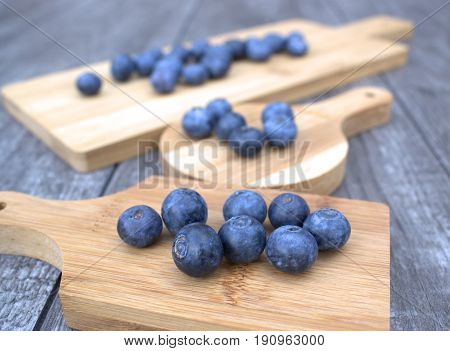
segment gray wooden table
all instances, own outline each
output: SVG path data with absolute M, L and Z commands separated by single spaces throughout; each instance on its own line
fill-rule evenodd
M 353 85 L 372 84 L 389 88 L 395 96 L 392 123 L 351 139 L 346 178 L 334 195 L 383 202 L 391 207 L 391 330 L 448 330 L 450 326 L 450 227 L 449 223 L 450 199 L 449 174 L 450 48 L 450 4 L 440 8 L 446 0 L 378 1 L 339 0 L 283 1 L 264 0 L 240 1 L 202 1 L 196 0 L 174 1 L 102 1 L 82 0 L 78 1 L 0 0 L 0 85 L 78 65 L 75 59 L 40 33 L 23 19 L 4 5 L 4 1 L 33 23 L 89 63 L 107 59 L 119 52 L 135 52 L 147 47 L 203 37 L 236 29 L 293 17 L 300 17 L 334 25 L 376 14 L 388 14 L 406 18 L 420 24 L 415 30 L 409 64 L 402 69 L 362 81 Z M 54 199 L 76 199 L 96 197 L 115 192 L 139 182 L 138 165 L 144 158 L 133 159 L 89 174 L 80 174 L 71 169 L 38 140 L 1 109 L 0 114 L 0 190 L 13 190 Z M 57 292 L 60 272 L 47 264 L 29 258 L 0 255 L 0 330 L 66 330 Z

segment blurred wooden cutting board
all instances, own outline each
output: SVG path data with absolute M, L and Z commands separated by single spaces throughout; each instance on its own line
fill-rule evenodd
M 195 105 L 203 105 L 213 98 L 225 97 L 235 104 L 248 101 L 275 99 L 289 100 L 306 97 L 369 75 L 376 74 L 403 65 L 407 59 L 408 47 L 396 40 L 408 38 L 413 27 L 410 22 L 387 16 L 365 18 L 339 27 L 330 27 L 310 21 L 294 19 L 247 29 L 214 37 L 211 41 L 216 42 L 231 37 L 247 37 L 251 35 L 262 35 L 270 31 L 285 33 L 295 30 L 303 31 L 311 49 L 309 54 L 302 58 L 292 58 L 285 54 L 275 55 L 267 64 L 245 61 L 234 63 L 227 78 L 209 82 L 201 87 L 189 87 L 179 86 L 173 94 L 163 96 L 153 93 L 146 79 L 133 79 L 129 82 L 112 84 L 105 81 L 100 95 L 92 98 L 81 97 L 73 85 L 78 73 L 88 70 L 84 66 L 4 86 L 1 92 L 5 108 L 74 168 L 80 171 L 91 171 L 137 155 L 143 148 L 138 147 L 138 141 L 157 141 L 166 124 L 179 121 L 185 111 Z M 92 65 L 95 70 L 110 79 L 108 61 Z

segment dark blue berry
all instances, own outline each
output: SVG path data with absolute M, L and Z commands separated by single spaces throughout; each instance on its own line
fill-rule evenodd
M 118 81 L 125 81 L 129 80 L 136 68 L 135 62 L 129 55 L 125 54 L 119 54 L 113 58 L 111 68 L 111 72 L 114 79 Z
M 157 70 L 164 69 L 168 69 L 173 71 L 176 75 L 177 79 L 181 73 L 183 65 L 182 61 L 177 57 L 173 56 L 172 57 L 168 56 L 165 56 L 165 57 L 157 62 L 154 69 Z
M 180 61 L 184 62 L 188 60 L 190 58 L 191 54 L 190 50 L 182 45 L 178 45 L 180 44 L 173 46 L 171 50 L 167 56 L 171 57 L 175 57 L 179 58 Z
M 219 231 L 219 235 L 222 242 L 225 257 L 232 263 L 237 264 L 245 264 L 257 261 L 265 247 L 266 241 L 266 233 L 262 224 L 254 218 L 246 215 L 233 217 L 223 224 Z
M 328 208 L 323 208 L 310 214 L 305 221 L 303 227 L 311 233 L 317 241 L 319 250 L 336 250 L 344 246 L 350 237 L 351 229 L 350 224 L 346 217 L 340 212 L 336 210 Z
M 197 139 L 208 137 L 212 133 L 213 129 L 213 118 L 211 114 L 208 110 L 204 108 L 199 108 L 197 107 L 192 109 L 185 113 L 183 117 L 182 124 L 184 131 L 191 137 Z
M 237 39 L 230 39 L 225 42 L 225 45 L 227 45 L 229 49 L 232 54 L 234 60 L 237 60 L 245 58 L 246 54 L 246 48 L 245 41 Z
M 221 117 L 230 112 L 231 112 L 232 108 L 231 104 L 225 99 L 221 98 L 216 98 L 208 103 L 207 108 L 212 114 L 215 122 L 217 122 Z
M 203 64 L 197 63 L 199 64 L 189 64 L 184 67 L 182 71 L 183 82 L 189 85 L 199 85 L 204 83 L 208 78 L 208 72 L 206 68 Z
M 302 226 L 304 221 L 310 212 L 309 207 L 305 200 L 301 197 L 295 194 L 291 193 L 284 193 L 277 196 L 271 203 L 269 207 L 268 214 L 269 219 L 273 227 L 276 228 L 283 226 L 288 225 Z
M 227 60 L 219 56 L 209 55 L 211 56 L 205 56 L 202 60 L 202 64 L 207 68 L 209 76 L 214 79 L 220 78 L 225 76 L 228 72 L 230 67 L 230 61 Z
M 221 44 L 219 45 L 213 45 L 209 46 L 205 52 L 204 58 L 211 57 L 219 57 L 228 62 L 230 64 L 233 58 L 233 54 L 230 48 L 230 47 L 225 44 Z
M 219 266 L 223 258 L 223 249 L 222 244 L 218 235 L 212 228 L 204 224 L 197 223 L 193 223 L 182 228 L 178 233 L 173 243 L 172 250 L 172 256 L 175 263 L 179 270 L 190 276 L 197 277 L 204 277 L 214 272 Z
M 78 89 L 82 94 L 87 96 L 96 95 L 99 91 L 101 87 L 101 81 L 99 77 L 95 74 L 93 73 L 83 73 L 78 77 L 76 81 L 76 85 Z
M 208 49 L 209 48 L 209 44 L 207 40 L 203 39 L 201 39 L 193 42 L 191 48 L 191 52 L 195 60 L 201 60 L 205 53 Z
M 267 104 L 263 110 L 262 115 L 262 120 L 264 124 L 267 120 L 268 120 L 273 118 L 281 114 L 281 115 L 285 115 L 291 117 L 291 119 L 294 119 L 294 114 L 291 108 L 287 103 L 277 101 Z
M 243 116 L 237 113 L 233 112 L 229 112 L 221 117 L 218 121 L 215 128 L 216 133 L 218 138 L 226 141 L 229 137 L 232 132 L 236 129 L 246 125 L 246 122 Z
M 230 195 L 227 199 L 224 205 L 223 210 L 223 215 L 226 221 L 235 216 L 245 215 L 253 217 L 260 222 L 263 223 L 266 217 L 267 213 L 267 206 L 265 202 L 263 197 L 255 191 L 245 190 L 239 190 Z
M 170 93 L 175 89 L 178 77 L 175 71 L 166 67 L 165 69 L 155 69 L 150 77 L 150 81 L 154 89 L 159 93 Z
M 294 141 L 297 136 L 297 125 L 293 122 L 291 118 L 285 115 L 278 115 L 277 117 L 267 120 L 264 124 L 264 135 L 266 139 L 270 145 L 282 148 L 286 147 Z
M 318 255 L 318 248 L 317 243 L 313 236 L 307 231 L 299 226 L 287 225 L 275 229 L 270 235 L 267 242 L 266 251 L 266 255 L 269 262 L 277 269 L 283 272 L 294 274 L 297 274 L 303 272 L 313 265 Z
M 151 245 L 160 237 L 162 230 L 162 220 L 158 213 L 150 207 L 143 205 L 134 206 L 125 210 L 120 216 L 117 225 L 117 230 L 120 237 L 123 241 L 129 245 L 142 248 Z
M 157 62 L 160 58 L 162 54 L 160 50 L 155 48 L 137 55 L 134 59 L 136 64 L 136 69 L 137 73 L 141 76 L 149 76 L 153 70 Z
M 251 38 L 247 40 L 246 45 L 246 57 L 253 61 L 267 61 L 270 57 L 272 53 L 272 52 L 271 48 L 267 42 L 261 39 L 253 38 Z
M 286 49 L 289 54 L 293 56 L 302 56 L 306 54 L 308 50 L 308 46 L 304 38 L 300 33 L 294 32 L 289 35 L 287 39 L 286 45 Z
M 193 190 L 184 188 L 180 188 L 173 191 L 167 196 L 163 202 L 161 212 L 163 221 L 167 228 L 172 234 L 176 234 L 183 227 L 192 223 L 205 223 L 208 216 L 208 211 L 206 203 L 200 194 Z
M 273 53 L 282 52 L 285 48 L 286 42 L 286 38 L 279 34 L 275 33 L 269 33 L 263 38 L 270 47 Z
M 245 157 L 252 157 L 256 155 L 261 151 L 265 141 L 264 134 L 258 129 L 250 127 L 245 126 L 238 128 L 234 129 L 230 135 L 228 140 L 231 147 L 238 155 Z

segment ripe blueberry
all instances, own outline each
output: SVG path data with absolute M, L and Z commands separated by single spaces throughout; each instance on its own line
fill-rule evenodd
M 204 39 L 200 39 L 193 42 L 191 48 L 191 53 L 196 61 L 201 60 L 201 59 L 209 47 L 209 45 L 208 41 Z
M 155 69 L 150 77 L 150 82 L 156 92 L 160 93 L 170 93 L 175 89 L 178 77 L 177 73 L 173 70 L 169 68 L 161 68 L 159 69 Z
M 267 242 L 266 251 L 266 255 L 269 262 L 277 269 L 283 272 L 295 274 L 301 273 L 313 265 L 318 255 L 318 248 L 316 240 L 314 238 L 309 232 L 302 228 L 297 226 L 287 225 L 275 229 L 270 235 Z
M 297 32 L 293 32 L 288 36 L 286 45 L 286 49 L 289 54 L 293 56 L 301 56 L 306 54 L 308 50 L 308 46 L 302 34 L 301 34 Z
M 200 64 L 189 64 L 187 65 L 183 68 L 182 73 L 183 80 L 186 84 L 191 85 L 198 85 L 202 84 L 207 80 L 208 76 L 208 72 L 205 66 L 204 65 L 199 63 Z
M 351 229 L 350 224 L 346 217 L 340 212 L 336 210 L 328 208 L 323 208 L 310 214 L 306 219 L 304 223 L 303 228 L 309 231 L 315 238 L 318 244 L 319 250 L 323 251 L 328 250 L 336 250 L 344 246 L 350 237 Z
M 199 223 L 194 223 L 183 227 L 178 233 L 173 243 L 172 250 L 172 257 L 178 269 L 188 275 L 195 277 L 204 277 L 214 272 L 220 264 L 223 258 L 223 248 L 219 237 L 213 229 L 207 225 Z
M 218 121 L 216 125 L 215 131 L 219 139 L 224 140 L 228 140 L 229 136 L 234 130 L 238 128 L 246 125 L 246 122 L 243 116 L 237 113 L 233 112 L 229 112 L 221 117 Z
M 168 69 L 174 72 L 176 76 L 177 80 L 182 71 L 182 66 L 183 64 L 177 56 L 165 56 L 164 58 L 158 61 L 157 62 L 154 69 L 157 70 L 164 69 Z
M 203 65 L 207 68 L 209 76 L 214 79 L 223 77 L 227 74 L 230 67 L 230 61 L 227 60 L 219 56 L 213 55 L 205 55 L 202 60 Z
M 228 140 L 231 147 L 238 155 L 245 157 L 252 157 L 258 154 L 261 150 L 264 144 L 265 139 L 263 134 L 260 130 L 250 127 L 244 126 L 239 128 L 234 129 L 231 133 Z
M 286 103 L 277 101 L 278 102 L 274 102 L 267 104 L 263 110 L 262 115 L 262 122 L 264 123 L 273 118 L 279 115 L 284 115 L 288 116 L 292 119 L 294 119 L 294 114 L 290 106 Z
M 197 139 L 204 138 L 208 136 L 212 133 L 213 127 L 213 118 L 211 113 L 207 109 L 195 107 L 185 113 L 182 121 L 182 125 L 185 132 L 191 137 Z
M 117 225 L 117 230 L 120 237 L 123 241 L 129 245 L 141 248 L 151 245 L 160 237 L 162 230 L 162 223 L 161 218 L 157 212 L 148 206 L 143 205 L 139 205 L 126 209 L 120 216 Z
M 184 62 L 188 60 L 190 58 L 191 54 L 190 50 L 183 46 L 184 45 L 176 44 L 178 45 L 174 45 L 171 50 L 167 56 L 170 57 L 175 57 L 179 58 L 180 61 Z
M 225 257 L 232 263 L 237 264 L 246 264 L 258 260 L 265 247 L 266 241 L 266 234 L 263 225 L 254 218 L 246 215 L 242 215 L 231 218 L 223 224 L 219 231 L 219 235 L 222 242 Z
M 163 221 L 167 228 L 172 234 L 176 235 L 181 228 L 192 223 L 205 223 L 208 216 L 208 211 L 206 202 L 200 194 L 193 190 L 184 188 L 180 188 L 173 191 L 167 196 L 163 202 L 161 212 Z
M 267 206 L 262 196 L 258 193 L 254 191 L 246 190 L 239 190 L 230 195 L 227 199 L 223 207 L 223 215 L 226 221 L 230 219 L 230 218 L 238 216 L 245 215 L 253 217 L 260 222 L 263 223 L 266 217 L 267 213 Z
M 229 49 L 232 54 L 234 60 L 238 60 L 244 58 L 245 56 L 245 41 L 237 39 L 230 39 L 225 42 L 225 45 L 227 45 Z
M 255 38 L 251 38 L 247 40 L 246 45 L 246 57 L 253 61 L 267 61 L 272 53 L 271 46 L 264 40 Z
M 96 95 L 99 91 L 101 87 L 101 81 L 99 77 L 95 74 L 93 73 L 83 73 L 78 77 L 76 81 L 76 85 L 78 89 L 82 94 L 87 96 Z
M 284 51 L 286 43 L 286 38 L 279 34 L 275 33 L 269 33 L 264 37 L 264 41 L 266 41 L 270 47 L 273 53 Z
M 127 54 L 119 54 L 113 58 L 111 66 L 111 72 L 114 79 L 118 81 L 126 81 L 130 78 L 136 67 L 135 61 Z
M 291 193 L 284 193 L 277 196 L 271 203 L 269 207 L 268 214 L 269 219 L 273 227 L 276 228 L 283 226 L 288 225 L 302 226 L 304 221 L 310 212 L 309 207 L 305 200 L 301 197 L 295 194 Z
M 155 48 L 137 55 L 134 59 L 136 64 L 136 69 L 137 73 L 141 76 L 149 76 L 153 70 L 157 62 L 161 58 L 162 54 L 160 49 Z
M 212 113 L 214 120 L 215 123 L 223 116 L 228 113 L 231 112 L 232 108 L 231 104 L 226 100 L 222 98 L 217 98 L 209 102 L 206 108 Z
M 272 117 L 265 122 L 263 127 L 265 139 L 267 140 L 269 144 L 278 147 L 282 148 L 286 147 L 294 141 L 297 136 L 297 125 L 293 122 L 291 118 L 285 115 L 277 115 L 276 117 Z

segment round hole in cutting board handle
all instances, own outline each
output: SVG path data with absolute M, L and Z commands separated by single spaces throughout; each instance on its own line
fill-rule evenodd
M 0 202 L 0 211 L 5 209 L 7 206 L 8 205 L 4 202 Z
M 375 94 L 373 92 L 369 91 L 365 93 L 366 97 L 371 98 L 375 97 Z

